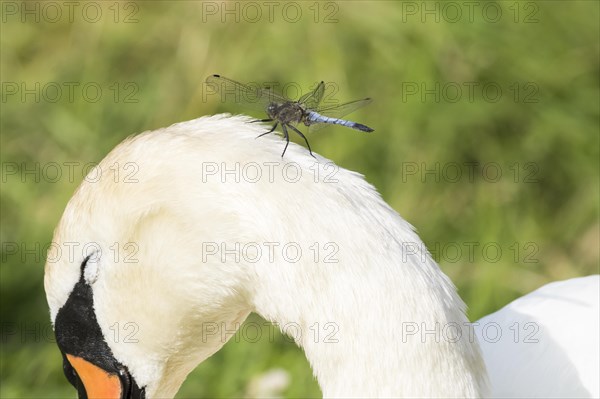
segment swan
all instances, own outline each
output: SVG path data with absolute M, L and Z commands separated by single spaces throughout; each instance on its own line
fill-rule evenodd
M 81 184 L 67 205 L 55 232 L 46 264 L 44 284 L 51 318 L 67 379 L 77 388 L 80 397 L 137 398 L 173 397 L 187 376 L 197 365 L 222 347 L 252 311 L 286 331 L 304 351 L 325 397 L 480 397 L 490 395 L 486 366 L 477 341 L 482 332 L 467 321 L 464 305 L 451 281 L 442 273 L 411 226 L 389 207 L 359 174 L 340 168 L 323 157 L 313 158 L 301 147 L 291 143 L 284 159 L 280 159 L 280 137 L 255 138 L 265 130 L 246 117 L 223 114 L 188 121 L 128 138 L 109 153 Z M 315 326 L 326 326 L 336 333 L 333 343 L 310 335 Z M 114 327 L 135 329 L 135 340 L 114 339 Z

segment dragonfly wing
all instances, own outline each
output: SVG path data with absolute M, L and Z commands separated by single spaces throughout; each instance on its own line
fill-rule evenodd
M 357 100 L 337 105 L 326 106 L 319 108 L 316 112 L 322 115 L 335 118 L 341 118 L 346 115 L 353 112 L 358 109 L 364 107 L 372 102 L 372 98 L 364 98 L 366 99 Z M 309 126 L 309 132 L 313 132 L 318 130 L 327 125 L 326 123 L 317 123 Z
M 298 103 L 303 105 L 306 109 L 313 110 L 317 108 L 320 103 L 322 99 L 324 94 L 325 86 L 322 80 L 313 91 L 306 94 L 301 97 L 298 101 Z
M 219 94 L 218 98 L 220 102 L 236 103 L 255 110 L 259 110 L 264 113 L 268 105 L 273 102 L 280 103 L 288 100 L 283 97 L 278 95 L 268 88 L 262 88 L 257 85 L 246 85 L 227 78 L 220 75 L 211 75 L 206 80 L 207 86 L 212 94 Z
M 340 118 L 350 113 L 371 103 L 373 99 L 369 98 L 358 100 L 336 105 L 325 106 L 318 109 L 315 111 L 322 115 L 336 118 Z

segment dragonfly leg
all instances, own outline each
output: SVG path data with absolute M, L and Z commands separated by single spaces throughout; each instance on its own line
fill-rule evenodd
M 283 158 L 284 155 L 286 151 L 289 144 L 289 136 L 287 131 L 286 124 L 283 124 L 282 122 L 282 130 L 284 134 L 284 136 L 286 140 L 286 144 L 283 152 L 281 156 Z
M 255 119 L 257 120 L 253 120 L 248 123 L 264 122 L 271 122 L 274 120 L 272 119 Z
M 304 135 L 304 134 L 300 132 L 297 128 L 291 125 L 288 126 L 293 130 L 299 135 L 303 138 L 306 143 L 309 150 L 310 155 L 314 157 L 316 160 L 316 158 L 312 152 L 311 148 L 307 139 Z
M 257 138 L 261 137 L 272 132 L 277 128 L 278 124 L 278 122 L 276 122 L 274 126 L 270 129 L 272 130 L 266 131 L 268 132 L 263 133 L 256 137 Z

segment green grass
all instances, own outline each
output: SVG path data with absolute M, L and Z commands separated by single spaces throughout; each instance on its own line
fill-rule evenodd
M 22 3 L 3 2 L 1 46 L 2 89 L 1 116 L 2 193 L 1 200 L 2 266 L 0 272 L 2 339 L 0 397 L 5 398 L 51 398 L 76 397 L 62 374 L 60 355 L 48 330 L 48 313 L 43 288 L 44 245 L 48 243 L 69 197 L 82 179 L 83 164 L 97 161 L 128 135 L 213 113 L 243 111 L 204 97 L 203 81 L 208 74 L 219 73 L 237 80 L 294 82 L 306 89 L 320 79 L 337 84 L 336 98 L 342 101 L 371 96 L 375 102 L 351 117 L 376 129 L 371 136 L 332 126 L 308 137 L 314 150 L 345 167 L 365 174 L 394 208 L 415 227 L 469 306 L 469 318 L 476 319 L 548 282 L 598 272 L 599 134 L 599 4 L 585 1 L 497 2 L 503 16 L 495 23 L 482 15 L 482 5 L 475 7 L 472 21 L 465 7 L 457 21 L 451 8 L 437 14 L 422 14 L 424 2 L 365 2 L 319 3 L 316 24 L 314 2 L 298 2 L 303 18 L 294 24 L 285 20 L 280 4 L 269 21 L 266 7 L 256 23 L 250 8 L 238 24 L 207 13 L 206 4 L 221 7 L 222 2 L 155 2 L 122 3 L 116 16 L 113 2 L 101 3 L 102 18 L 94 24 L 85 20 L 80 5 L 69 22 L 66 7 L 58 21 L 39 3 L 29 2 L 29 8 L 40 7 L 40 22 L 8 7 Z M 302 352 L 278 334 L 273 342 L 233 342 L 196 369 L 179 392 L 179 398 L 245 396 L 251 379 L 272 368 L 283 368 L 292 375 L 286 397 L 320 396 Z M 82 88 L 101 87 L 102 95 L 93 102 L 94 92 L 82 93 Z M 21 85 L 33 89 L 38 82 L 41 94 L 23 94 Z M 69 180 L 64 162 L 79 162 Z M 60 165 L 64 175 L 55 180 L 51 163 Z M 440 98 L 422 91 L 438 84 Z M 68 98 L 68 82 L 78 83 L 72 99 Z M 53 84 L 63 88 L 62 96 L 54 101 Z M 439 173 L 420 175 L 423 170 L 438 166 Z M 24 170 L 35 170 L 38 164 L 42 174 L 24 174 Z M 500 87 L 501 96 L 482 91 Z M 138 22 L 124 23 L 131 11 Z M 332 11 L 336 22 L 324 22 Z M 499 256 L 490 251 L 501 248 Z

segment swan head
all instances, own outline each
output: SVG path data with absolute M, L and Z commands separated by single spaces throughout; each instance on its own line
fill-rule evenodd
M 215 154 L 215 145 L 222 149 L 226 144 L 219 135 L 235 134 L 239 145 L 254 145 L 259 127 L 248 123 L 246 118 L 221 116 L 202 119 L 139 135 L 124 142 L 113 150 L 84 181 L 69 202 L 55 233 L 45 269 L 45 289 L 58 345 L 63 357 L 64 371 L 69 381 L 78 389 L 80 397 L 138 398 L 174 396 L 187 375 L 198 364 L 221 348 L 251 311 L 247 291 L 250 286 L 247 267 L 235 262 L 223 263 L 218 256 L 202 259 L 207 244 L 240 239 L 250 224 L 240 207 L 228 202 L 240 200 L 226 195 L 229 186 L 216 179 L 202 183 L 203 168 L 208 163 L 227 160 L 228 154 Z M 280 158 L 278 146 L 271 152 Z

